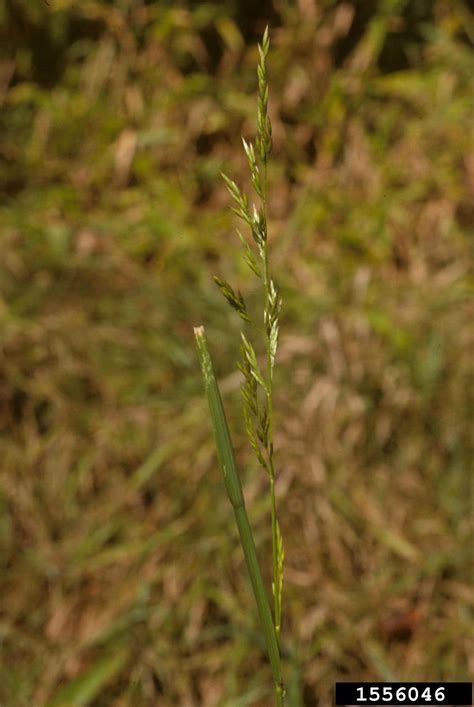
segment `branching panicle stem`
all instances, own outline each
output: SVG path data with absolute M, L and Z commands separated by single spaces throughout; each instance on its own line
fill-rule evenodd
M 269 476 L 271 513 L 273 618 L 270 610 L 259 568 L 253 539 L 246 511 L 222 404 L 202 331 L 196 329 L 196 334 L 218 449 L 219 458 L 229 497 L 234 508 L 238 528 L 267 645 L 267 651 L 273 672 L 276 706 L 284 707 L 284 688 L 281 670 L 280 643 L 284 554 L 282 538 L 277 517 L 276 490 L 276 477 L 274 459 L 273 371 L 278 343 L 279 319 L 281 300 L 270 272 L 267 221 L 267 165 L 272 146 L 272 131 L 268 111 L 268 85 L 266 67 L 266 59 L 269 49 L 269 34 L 267 26 L 259 47 L 257 133 L 255 146 L 243 138 L 243 145 L 247 158 L 253 187 L 260 203 L 251 207 L 247 195 L 226 175 L 222 175 L 234 203 L 232 210 L 249 227 L 254 247 L 238 232 L 245 251 L 244 258 L 252 273 L 263 280 L 263 318 L 265 338 L 266 366 L 261 369 L 253 345 L 245 334 L 241 332 L 241 354 L 238 366 L 244 377 L 242 387 L 245 426 L 249 440 L 259 462 Z M 251 322 L 243 296 L 222 278 L 216 277 L 215 281 L 228 302 L 244 321 Z

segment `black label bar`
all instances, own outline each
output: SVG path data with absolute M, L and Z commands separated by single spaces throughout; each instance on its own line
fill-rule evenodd
M 374 683 L 336 682 L 335 704 L 344 706 L 355 705 L 363 705 L 367 707 L 374 705 L 433 705 L 468 706 L 472 705 L 472 682 L 424 682 Z

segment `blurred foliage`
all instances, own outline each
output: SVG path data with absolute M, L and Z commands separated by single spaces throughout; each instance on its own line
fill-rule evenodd
M 271 233 L 275 272 L 285 294 L 277 408 L 280 507 L 287 552 L 285 650 L 291 707 L 331 705 L 334 680 L 463 680 L 474 670 L 469 636 L 474 598 L 468 572 L 472 534 L 469 419 L 472 331 L 472 307 L 468 241 L 473 221 L 474 160 L 472 134 L 473 19 L 464 3 L 439 0 L 172 2 L 69 0 L 6 0 L 0 7 L 0 437 L 2 456 L 0 475 L 0 704 L 7 706 L 269 706 L 267 666 L 240 550 L 216 465 L 191 327 L 205 323 L 216 355 L 237 440 L 249 506 L 261 552 L 270 544 L 264 477 L 252 465 L 239 419 L 238 380 L 233 373 L 239 325 L 212 286 L 214 272 L 240 282 L 250 304 L 255 293 L 242 265 L 220 170 L 246 178 L 239 136 L 255 134 L 256 42 L 268 20 L 272 27 L 270 104 L 275 142 L 271 176 Z

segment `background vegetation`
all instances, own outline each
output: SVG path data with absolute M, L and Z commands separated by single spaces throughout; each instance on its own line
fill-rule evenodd
M 215 272 L 238 283 L 250 302 L 257 294 L 242 262 L 220 170 L 246 183 L 246 167 L 239 137 L 255 134 L 256 42 L 268 21 L 273 31 L 269 68 L 274 149 L 270 178 L 270 233 L 274 272 L 284 298 L 276 398 L 278 493 L 286 552 L 284 652 L 291 707 L 330 706 L 334 680 L 462 680 L 472 676 L 474 650 L 468 645 L 474 599 L 469 573 L 472 520 L 468 416 L 472 303 L 468 280 L 468 234 L 473 222 L 474 160 L 472 134 L 473 19 L 464 3 L 447 0 L 151 1 L 141 0 L 6 0 L 0 7 L 0 449 L 0 703 L 3 707 L 128 706 L 264 707 L 271 704 L 269 672 L 239 544 L 217 466 L 193 338 L 193 325 L 205 324 L 219 368 L 260 553 L 268 555 L 270 539 L 264 477 L 246 448 L 235 369 L 239 323 L 211 281 Z

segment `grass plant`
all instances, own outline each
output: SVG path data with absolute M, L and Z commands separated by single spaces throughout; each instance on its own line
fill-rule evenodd
M 232 512 L 222 487 L 194 343 L 193 324 L 205 324 L 228 419 L 271 610 L 270 504 L 266 474 L 256 466 L 234 396 L 241 379 L 233 370 L 241 320 L 215 291 L 211 276 L 218 273 L 242 291 L 252 321 L 261 283 L 240 260 L 221 169 L 240 186 L 250 182 L 240 136 L 253 137 L 259 40 L 269 4 L 194 2 L 22 2 L 0 3 L 0 244 L 0 704 L 10 707 L 267 707 L 274 703 L 271 672 Z M 287 705 L 331 707 L 334 683 L 354 674 L 356 680 L 467 680 L 472 672 L 472 416 L 467 381 L 472 379 L 472 284 L 469 271 L 473 224 L 472 199 L 472 23 L 465 2 L 357 2 L 273 3 L 269 72 L 273 146 L 269 163 L 270 257 L 284 299 L 274 387 L 277 494 L 286 553 L 281 644 Z M 265 373 L 264 344 L 242 323 Z
M 245 237 L 238 231 L 245 253 L 245 261 L 252 272 L 263 284 L 263 331 L 266 365 L 263 371 L 260 367 L 255 349 L 245 333 L 241 332 L 240 359 L 238 365 L 244 379 L 241 389 L 243 400 L 243 411 L 247 435 L 259 463 L 268 475 L 270 490 L 271 512 L 273 618 L 264 586 L 245 503 L 228 426 L 203 327 L 195 328 L 195 332 L 219 459 L 230 502 L 233 508 L 259 614 L 273 675 L 276 705 L 283 707 L 285 693 L 282 676 L 279 642 L 281 628 L 284 551 L 282 537 L 277 517 L 273 431 L 273 376 L 278 340 L 281 299 L 270 271 L 267 224 L 267 165 L 272 143 L 272 132 L 268 109 L 268 87 L 266 61 L 269 49 L 269 32 L 267 27 L 259 47 L 257 133 L 255 146 L 243 138 L 243 145 L 247 158 L 253 187 L 260 204 L 251 206 L 248 197 L 228 175 L 222 174 L 234 204 L 233 211 L 248 227 L 253 243 L 253 249 Z M 248 325 L 253 323 L 242 295 L 225 280 L 216 276 L 214 280 L 229 304 Z

